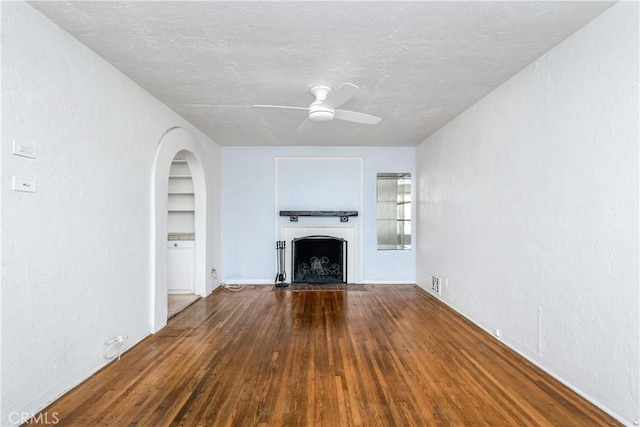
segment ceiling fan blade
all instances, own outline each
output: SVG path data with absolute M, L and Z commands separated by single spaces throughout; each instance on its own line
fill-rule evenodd
M 350 111 L 344 110 L 334 110 L 334 118 L 337 119 L 364 124 L 376 124 L 382 121 L 380 117 L 373 116 L 368 114 Z
M 349 83 L 345 83 L 329 93 L 326 98 L 322 103 L 322 105 L 332 109 L 336 108 L 348 101 L 352 96 L 356 94 L 359 89 L 356 85 Z
M 312 125 L 313 122 L 309 119 L 306 119 L 298 128 L 296 132 L 298 133 L 302 133 L 309 129 Z
M 283 109 L 300 110 L 309 111 L 309 108 L 296 107 L 290 106 L 267 105 L 266 105 L 254 105 L 251 107 L 256 108 L 266 108 Z

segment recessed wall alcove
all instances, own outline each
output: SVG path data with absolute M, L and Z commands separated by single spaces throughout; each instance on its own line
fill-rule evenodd
M 193 185 L 194 225 L 195 241 L 199 243 L 194 248 L 194 293 L 204 297 L 208 294 L 207 283 L 207 273 L 208 269 L 206 265 L 207 253 L 207 192 L 203 161 L 205 157 L 203 150 L 197 138 L 190 132 L 183 128 L 176 127 L 169 130 L 161 137 L 156 154 L 154 177 L 154 182 L 152 214 L 153 219 L 154 253 L 151 288 L 152 319 L 150 319 L 152 332 L 156 332 L 164 327 L 167 321 L 167 293 L 168 273 L 167 269 L 168 253 L 167 246 L 168 236 L 168 203 L 169 179 L 172 163 L 179 152 L 190 170 Z

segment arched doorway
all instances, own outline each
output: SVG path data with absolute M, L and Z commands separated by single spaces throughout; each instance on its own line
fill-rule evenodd
M 177 127 L 169 130 L 161 138 L 156 155 L 153 183 L 153 231 L 152 229 L 154 255 L 152 276 L 151 303 L 151 331 L 156 332 L 166 325 L 167 320 L 168 240 L 168 210 L 169 178 L 172 162 L 180 152 L 179 158 L 184 161 L 190 172 L 193 186 L 193 207 L 194 215 L 193 222 L 195 243 L 193 252 L 194 260 L 194 270 L 193 285 L 194 293 L 201 296 L 207 296 L 207 269 L 206 265 L 207 243 L 207 195 L 205 171 L 202 161 L 205 157 L 199 142 L 195 136 L 185 129 Z

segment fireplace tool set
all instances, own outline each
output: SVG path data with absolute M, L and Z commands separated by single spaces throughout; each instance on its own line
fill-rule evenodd
M 277 257 L 278 267 L 278 271 L 275 280 L 275 287 L 286 287 L 289 285 L 284 281 L 286 280 L 285 259 L 285 255 L 286 241 L 276 241 Z

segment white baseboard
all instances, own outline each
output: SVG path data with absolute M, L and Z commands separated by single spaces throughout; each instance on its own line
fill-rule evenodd
M 223 284 L 232 285 L 273 285 L 275 284 L 274 280 L 268 279 L 245 279 L 229 278 L 231 279 L 221 280 L 219 285 L 225 285 Z M 399 280 L 389 281 L 367 280 L 353 282 L 356 284 L 387 285 L 417 285 L 416 281 Z
M 230 285 L 274 285 L 274 279 L 243 279 L 229 278 L 231 279 L 222 280 L 219 285 L 225 285 L 223 284 Z
M 407 281 L 403 280 L 389 281 L 388 281 L 365 280 L 361 282 L 364 284 L 379 285 L 417 285 L 416 281 Z

